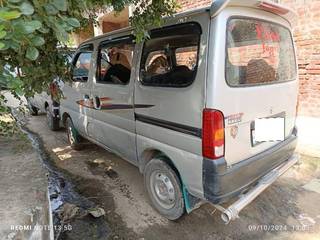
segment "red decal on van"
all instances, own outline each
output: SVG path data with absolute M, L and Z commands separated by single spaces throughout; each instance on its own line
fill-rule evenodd
M 99 101 L 105 101 L 112 100 L 112 98 L 107 97 L 103 97 L 99 99 L 101 100 Z
M 97 110 L 121 110 L 137 108 L 147 108 L 152 107 L 155 105 L 141 104 L 133 104 L 135 105 L 129 104 L 114 104 L 110 103 L 110 100 L 112 100 L 112 98 L 106 97 L 101 97 L 103 98 L 99 98 L 100 102 L 100 106 L 99 108 L 95 108 L 93 99 L 85 100 L 81 100 L 77 101 L 77 105 L 78 103 L 81 107 L 85 107 Z
M 91 99 L 87 100 L 81 100 L 77 101 L 77 105 L 78 103 L 81 107 L 94 108 L 93 100 Z

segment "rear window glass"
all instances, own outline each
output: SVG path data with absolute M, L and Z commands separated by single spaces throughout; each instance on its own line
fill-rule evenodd
M 259 20 L 247 19 L 232 19 L 228 21 L 227 32 L 227 42 L 226 75 L 226 79 L 229 85 L 233 86 L 252 85 L 266 84 L 294 80 L 296 77 L 296 65 L 293 44 L 291 34 L 289 30 L 277 24 L 272 23 Z

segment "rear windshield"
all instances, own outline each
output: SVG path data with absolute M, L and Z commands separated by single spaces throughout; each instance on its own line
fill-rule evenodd
M 227 33 L 227 37 L 226 80 L 229 85 L 234 86 L 258 85 L 288 81 L 296 79 L 296 65 L 293 44 L 291 34 L 288 29 L 277 24 L 264 21 L 251 19 L 233 19 L 228 20 Z

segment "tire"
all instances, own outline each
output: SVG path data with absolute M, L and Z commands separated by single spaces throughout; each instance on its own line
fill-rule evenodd
M 185 212 L 185 207 L 181 183 L 179 178 L 174 170 L 164 161 L 159 158 L 153 158 L 146 166 L 144 172 L 144 181 L 148 194 L 153 206 L 159 213 L 165 217 L 170 220 L 176 220 L 180 218 Z
M 46 109 L 47 123 L 50 130 L 55 131 L 59 130 L 60 128 L 60 126 L 59 119 L 53 116 L 50 111 L 48 106 Z
M 38 109 L 37 108 L 33 106 L 29 103 L 28 105 L 28 109 L 29 109 L 31 115 L 33 116 L 37 116 L 38 114 Z
M 66 126 L 68 141 L 72 149 L 76 150 L 80 150 L 81 148 L 81 137 L 78 132 L 74 126 L 72 121 L 70 117 L 68 117 L 66 121 Z

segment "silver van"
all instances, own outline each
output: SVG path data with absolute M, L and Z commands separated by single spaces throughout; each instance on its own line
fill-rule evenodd
M 297 131 L 295 125 L 297 98 L 297 66 L 291 28 L 293 12 L 289 9 L 269 1 L 243 0 L 216 0 L 208 7 L 178 14 L 167 20 L 165 26 L 150 30 L 150 38 L 142 43 L 136 43 L 130 28 L 120 30 L 88 40 L 80 45 L 73 60 L 73 83 L 63 85 L 64 99 L 61 100 L 59 114 L 61 122 L 66 128 L 71 146 L 75 149 L 81 149 L 81 139 L 85 138 L 115 153 L 137 166 L 144 176 L 145 186 L 154 208 L 161 214 L 171 220 L 175 220 L 206 202 L 210 202 L 222 212 L 222 218 L 226 223 L 238 217 L 238 213 L 281 175 L 298 161 L 298 156 L 294 154 L 297 138 Z M 230 203 L 228 208 L 221 207 L 221 203 Z

